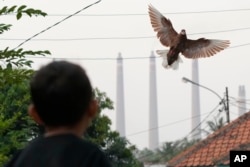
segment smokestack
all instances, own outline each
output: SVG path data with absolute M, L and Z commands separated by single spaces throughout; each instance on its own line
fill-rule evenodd
M 125 118 L 124 101 L 124 94 L 123 77 L 123 59 L 121 55 L 121 53 L 119 53 L 117 59 L 117 85 L 116 108 L 116 129 L 120 134 L 121 137 L 125 137 Z
M 201 139 L 201 131 L 200 120 L 201 122 L 200 113 L 200 99 L 199 86 L 192 84 L 192 121 L 191 126 L 192 130 L 194 130 L 192 134 L 192 139 L 197 140 L 197 139 Z M 199 77 L 198 60 L 196 59 L 195 58 L 192 62 L 192 81 L 199 83 Z
M 155 61 L 155 57 L 153 52 L 151 52 L 150 61 L 150 74 L 149 80 L 150 78 L 149 85 L 150 89 L 149 96 L 149 148 L 150 150 L 154 150 L 159 147 L 159 142 L 158 125 L 158 118 L 157 101 L 157 97 L 156 78 L 156 70 Z
M 242 114 L 246 113 L 246 99 L 245 101 L 246 97 L 245 91 L 245 87 L 244 85 L 240 85 L 239 87 L 238 100 L 238 112 L 239 116 L 244 115 Z

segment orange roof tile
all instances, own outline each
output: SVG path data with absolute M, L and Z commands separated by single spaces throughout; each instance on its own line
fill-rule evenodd
M 188 149 L 184 151 L 170 160 L 167 164 L 168 167 L 186 167 L 209 166 L 213 166 L 217 164 L 228 165 L 229 163 L 229 156 L 230 150 L 250 150 L 250 112 L 248 112 L 243 115 L 220 129 L 207 137 L 207 138 L 199 142 Z

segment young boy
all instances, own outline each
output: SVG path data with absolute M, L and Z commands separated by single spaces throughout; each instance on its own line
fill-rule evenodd
M 82 139 L 83 134 L 90 124 L 97 112 L 98 107 L 97 102 L 93 99 L 92 88 L 88 77 L 85 72 L 80 66 L 64 61 L 55 61 L 43 67 L 35 74 L 30 83 L 30 87 L 32 104 L 29 106 L 28 113 L 37 123 L 44 126 L 46 131 L 43 137 L 38 138 L 33 141 L 17 156 L 12 159 L 6 167 L 109 167 L 111 166 L 104 154 L 98 147 Z

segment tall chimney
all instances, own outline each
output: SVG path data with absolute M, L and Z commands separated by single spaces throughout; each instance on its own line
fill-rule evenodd
M 199 86 L 192 84 L 192 121 L 191 126 L 192 130 L 194 130 L 192 134 L 192 139 L 197 140 L 197 139 L 201 139 L 201 128 L 200 124 L 201 120 L 200 115 L 200 99 Z M 196 59 L 195 58 L 192 62 L 192 81 L 199 83 L 199 77 L 198 60 Z
M 157 97 L 156 78 L 156 70 L 155 61 L 155 57 L 153 52 L 151 52 L 150 61 L 150 70 L 149 85 L 150 89 L 149 96 L 149 148 L 150 150 L 154 150 L 159 147 L 159 142 L 158 125 L 158 118 L 157 101 Z
M 123 59 L 121 55 L 121 53 L 119 53 L 117 59 L 117 85 L 116 102 L 116 129 L 120 134 L 121 137 L 125 137 L 125 118 L 124 101 L 124 96 L 123 73 Z
M 239 87 L 238 100 L 238 112 L 239 116 L 243 115 L 246 111 L 246 99 L 245 101 L 246 97 L 245 91 L 245 87 L 244 85 L 240 85 Z

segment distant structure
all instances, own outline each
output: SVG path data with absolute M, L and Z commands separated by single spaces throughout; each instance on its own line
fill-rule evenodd
M 239 116 L 244 115 L 242 114 L 246 113 L 246 98 L 245 87 L 244 85 L 240 85 L 239 87 L 238 98 L 238 112 Z
M 192 84 L 192 113 L 191 115 L 192 119 L 191 126 L 192 130 L 195 130 L 192 133 L 192 139 L 201 139 L 201 128 L 200 124 L 201 120 L 200 115 L 200 99 L 199 86 Z M 193 60 L 192 61 L 192 81 L 199 83 L 199 74 L 198 61 L 199 60 L 195 59 Z
M 121 55 L 121 53 L 119 53 L 117 59 L 117 84 L 116 101 L 116 129 L 120 134 L 120 136 L 125 137 L 125 118 L 124 101 L 124 89 L 123 72 L 123 59 Z
M 149 95 L 149 148 L 150 150 L 154 150 L 159 147 L 159 142 L 158 125 L 158 118 L 157 99 L 157 95 L 156 76 L 156 72 L 155 57 L 153 52 L 151 52 L 150 60 L 149 73 Z

